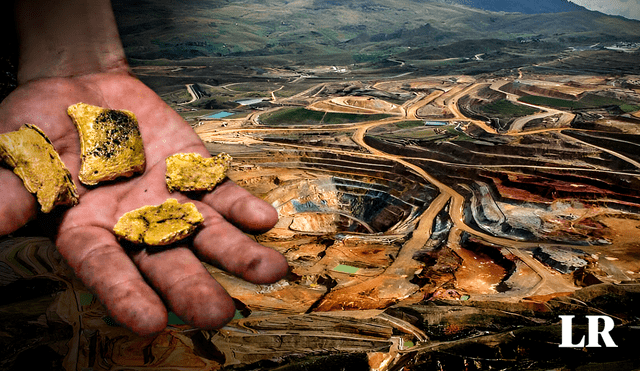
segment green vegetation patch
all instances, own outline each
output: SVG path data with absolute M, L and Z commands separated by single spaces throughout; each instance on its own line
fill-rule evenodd
M 623 104 L 619 106 L 621 110 L 627 113 L 629 112 L 633 112 L 640 111 L 640 105 Z
M 294 108 L 285 109 L 261 116 L 262 122 L 268 125 L 295 125 L 334 124 L 338 124 L 369 121 L 379 120 L 390 117 L 391 115 L 378 114 L 372 115 L 336 113 L 316 111 L 298 107 Z
M 595 107 L 614 106 L 618 106 L 622 111 L 627 112 L 632 112 L 640 110 L 640 105 L 632 105 L 618 99 L 607 97 L 600 96 L 592 94 L 588 94 L 578 101 L 586 106 L 584 107 Z
M 351 274 L 356 274 L 360 269 L 360 268 L 343 264 L 340 264 L 334 268 L 332 269 L 337 272 L 341 272 Z
M 535 109 L 530 107 L 515 104 L 505 99 L 500 100 L 496 101 L 482 107 L 483 111 L 490 114 L 501 115 L 512 117 L 518 117 L 531 115 L 539 111 Z
M 570 100 L 531 95 L 527 95 L 519 98 L 518 100 L 527 103 L 551 107 L 554 108 L 579 109 L 590 108 L 597 108 L 609 106 L 617 106 L 625 112 L 632 112 L 640 110 L 640 106 L 630 104 L 614 98 L 605 97 L 593 94 L 588 94 L 578 100 Z
M 584 106 L 578 101 L 574 101 L 556 98 L 545 97 L 541 96 L 528 95 L 518 98 L 519 101 L 532 104 L 552 107 L 557 108 L 569 108 L 567 109 L 583 108 Z
M 402 139 L 408 139 L 431 140 L 446 139 L 452 136 L 448 133 L 437 133 L 432 129 L 424 128 L 426 129 L 421 129 L 409 131 L 401 131 L 393 133 L 388 135 L 389 138 Z
M 618 105 L 624 104 L 624 102 L 614 98 L 600 96 L 592 94 L 587 94 L 578 101 L 588 107 L 598 107 L 614 105 Z
M 425 125 L 424 121 L 418 120 L 412 120 L 408 121 L 404 121 L 398 122 L 395 125 L 399 128 L 411 128 L 425 126 Z
M 387 56 L 383 54 L 365 54 L 359 53 L 352 56 L 353 60 L 357 63 L 365 63 L 378 62 L 386 58 Z

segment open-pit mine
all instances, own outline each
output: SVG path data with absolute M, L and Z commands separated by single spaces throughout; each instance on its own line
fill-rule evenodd
M 153 339 L 139 339 L 112 324 L 92 295 L 79 289 L 64 291 L 76 305 L 59 310 L 74 327 L 67 360 L 96 370 L 113 368 L 200 369 L 318 369 L 312 367 L 383 370 L 418 369 L 505 369 L 526 365 L 536 368 L 603 362 L 626 364 L 633 361 L 632 339 L 637 336 L 640 268 L 640 77 L 632 76 L 540 75 L 521 71 L 510 77 L 439 76 L 368 81 L 340 79 L 319 81 L 288 95 L 277 95 L 288 88 L 270 82 L 250 104 L 227 104 L 223 109 L 195 110 L 186 104 L 221 93 L 244 92 L 238 84 L 185 86 L 182 103 L 175 95 L 165 96 L 187 119 L 214 155 L 224 151 L 233 157 L 229 178 L 274 205 L 281 221 L 270 231 L 254 238 L 284 254 L 291 268 L 288 277 L 270 286 L 251 285 L 210 265 L 206 267 L 237 301 L 237 318 L 219 331 L 198 331 L 175 318 L 166 332 Z M 560 349 L 560 315 L 608 315 L 617 323 L 612 335 L 618 346 L 615 350 Z M 26 275 L 62 275 L 61 263 L 50 242 L 25 240 L 2 252 L 1 260 Z

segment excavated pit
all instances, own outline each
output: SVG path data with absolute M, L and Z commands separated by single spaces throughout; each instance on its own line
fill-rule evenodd
M 309 234 L 321 234 L 342 232 L 351 233 L 368 233 L 373 234 L 392 233 L 406 222 L 414 219 L 424 209 L 427 199 L 421 189 L 393 189 L 391 185 L 371 183 L 335 176 L 323 176 L 316 179 L 306 179 L 289 182 L 270 192 L 265 199 L 270 202 L 279 211 L 280 221 L 277 227 Z M 406 194 L 392 194 L 405 191 L 407 193 L 415 193 L 417 196 L 402 197 Z
M 242 174 L 230 175 L 247 188 L 252 186 L 241 182 L 244 177 L 255 179 L 253 184 L 262 188 L 263 198 L 278 210 L 280 220 L 275 229 L 305 234 L 320 235 L 341 233 L 352 234 L 389 235 L 404 234 L 412 230 L 415 220 L 426 208 L 437 194 L 437 189 L 404 167 L 386 161 L 317 152 L 304 152 L 295 154 L 254 157 L 235 156 L 236 161 L 254 164 L 244 168 Z M 280 235 L 290 236 L 289 232 Z M 256 177 L 263 180 L 255 182 Z
M 347 290 L 378 281 L 402 285 L 408 296 L 420 287 L 410 283 L 410 273 L 403 277 L 386 273 L 398 258 L 404 244 L 415 229 L 421 216 L 439 194 L 438 189 L 407 167 L 378 157 L 350 155 L 308 150 L 265 151 L 260 154 L 238 146 L 237 151 L 231 153 L 234 159 L 230 179 L 273 205 L 279 213 L 279 223 L 269 231 L 256 237 L 257 241 L 282 253 L 290 264 L 290 275 L 269 293 L 263 293 L 260 287 L 248 285 L 217 271 L 211 271 L 216 279 L 237 299 L 253 311 L 268 307 L 292 310 L 290 297 L 295 297 L 295 312 L 323 312 L 328 308 L 353 306 L 360 309 L 384 308 L 397 300 L 398 292 L 396 285 L 391 297 L 372 300 L 362 298 L 355 300 Z M 420 265 L 416 260 L 415 265 L 409 264 L 402 269 L 413 271 Z

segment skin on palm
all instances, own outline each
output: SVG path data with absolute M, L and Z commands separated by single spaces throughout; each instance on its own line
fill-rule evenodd
M 230 320 L 235 310 L 233 301 L 201 264 L 201 260 L 207 261 L 251 282 L 263 284 L 275 282 L 285 274 L 288 268 L 285 258 L 275 251 L 260 245 L 244 234 L 266 231 L 277 222 L 277 213 L 271 206 L 228 180 L 196 201 L 180 193 L 169 193 L 165 181 L 165 158 L 175 153 L 196 152 L 209 158 L 209 154 L 194 131 L 151 90 L 129 74 L 126 64 L 85 70 L 85 63 L 78 74 L 57 74 L 42 77 L 41 70 L 21 61 L 20 86 L 0 104 L 0 133 L 16 130 L 24 123 L 36 124 L 45 132 L 71 172 L 80 194 L 80 204 L 64 211 L 56 226 L 56 246 L 78 277 L 98 296 L 115 320 L 142 335 L 157 333 L 166 327 L 168 307 L 186 322 L 205 329 L 218 328 Z M 147 161 L 145 172 L 139 176 L 95 187 L 83 187 L 77 178 L 80 165 L 79 136 L 66 111 L 67 106 L 81 102 L 109 108 L 129 110 L 136 114 L 144 144 Z M 157 253 L 127 251 L 121 247 L 111 229 L 123 213 L 147 205 L 160 204 L 168 198 L 176 198 L 180 202 L 194 202 L 205 220 L 192 243 Z M 0 168 L 0 235 L 9 233 L 37 217 L 37 205 L 33 197 L 10 170 Z

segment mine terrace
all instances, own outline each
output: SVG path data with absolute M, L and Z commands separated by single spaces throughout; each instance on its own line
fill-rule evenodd
M 472 300 L 515 301 L 538 296 L 563 295 L 578 289 L 586 282 L 622 282 L 636 279 L 640 268 L 634 253 L 640 233 L 639 155 L 640 95 L 633 76 L 616 79 L 590 76 L 521 75 L 517 78 L 476 78 L 468 76 L 446 76 L 371 82 L 324 82 L 289 97 L 264 99 L 261 109 L 219 119 L 193 118 L 195 130 L 214 152 L 225 150 L 235 158 L 230 178 L 272 203 L 279 211 L 280 223 L 258 240 L 286 254 L 298 278 L 287 282 L 286 291 L 296 291 L 298 310 L 379 309 L 401 302 L 413 303 L 438 294 L 444 285 Z M 265 305 L 271 295 L 251 296 L 233 295 L 249 307 Z M 457 257 L 444 264 L 436 263 L 441 255 Z M 431 273 L 435 265 L 441 271 L 436 281 Z M 341 272 L 343 267 L 353 267 L 354 273 Z
M 518 70 L 510 76 L 478 76 L 454 75 L 411 78 L 409 73 L 376 80 L 353 79 L 346 67 L 328 66 L 308 70 L 274 69 L 263 71 L 262 82 L 236 82 L 218 85 L 197 84 L 197 92 L 164 94 L 165 100 L 181 111 L 214 155 L 223 150 L 235 158 L 229 178 L 276 206 L 281 220 L 274 229 L 256 238 L 284 254 L 293 268 L 288 278 L 268 287 L 251 285 L 210 266 L 210 271 L 251 316 L 226 328 L 217 344 L 234 362 L 249 363 L 273 357 L 249 346 L 243 330 L 251 327 L 261 342 L 286 332 L 283 322 L 310 332 L 304 335 L 343 350 L 370 351 L 389 339 L 381 328 L 365 330 L 372 322 L 398 333 L 400 345 L 369 359 L 372 364 L 388 362 L 403 353 L 403 344 L 416 344 L 436 335 L 386 314 L 390 310 L 431 311 L 419 303 L 441 302 L 478 312 L 499 304 L 516 312 L 529 311 L 569 295 L 575 297 L 591 288 L 635 282 L 640 276 L 640 94 L 639 76 L 560 75 Z M 357 329 L 335 344 L 325 338 L 346 315 Z M 283 356 L 299 350 L 300 343 L 277 347 Z M 208 106 L 192 108 L 195 102 L 209 98 Z M 321 336 L 314 332 L 318 324 L 327 327 Z M 238 103 L 237 98 L 253 98 L 249 104 Z M 215 102 L 223 96 L 228 102 Z
M 188 121 L 214 155 L 224 151 L 234 157 L 228 177 L 277 208 L 280 220 L 274 229 L 254 238 L 284 254 L 291 268 L 286 278 L 272 285 L 252 285 L 203 262 L 236 301 L 236 318 L 219 331 L 195 330 L 170 313 L 168 329 L 153 339 L 139 338 L 114 323 L 90 291 L 66 283 L 68 272 L 52 242 L 42 237 L 15 237 L 0 241 L 0 259 L 25 277 L 46 277 L 64 282 L 54 310 L 74 332 L 64 332 L 69 349 L 65 363 L 98 369 L 266 369 L 317 362 L 370 370 L 399 370 L 407 366 L 456 369 L 471 363 L 477 369 L 563 364 L 570 353 L 582 362 L 610 360 L 612 354 L 634 360 L 640 269 L 640 75 L 558 73 L 550 64 L 485 74 L 418 74 L 400 60 L 392 60 L 387 71 L 336 65 L 223 69 L 205 65 L 136 66 L 133 71 Z M 559 315 L 577 316 L 606 315 L 617 323 L 612 335 L 620 349 L 561 350 Z M 582 69 L 604 68 L 569 54 L 556 62 Z M 616 66 L 624 63 L 620 54 Z
M 214 156 L 223 151 L 233 157 L 227 177 L 277 208 L 280 220 L 270 232 L 250 237 L 284 254 L 290 268 L 285 278 L 271 285 L 254 285 L 203 261 L 208 271 L 234 297 L 236 315 L 225 327 L 211 331 L 192 327 L 168 306 L 167 328 L 152 337 L 140 337 L 119 325 L 91 291 L 71 272 L 42 223 L 31 223 L 0 240 L 0 369 L 297 371 L 522 370 L 640 370 L 637 340 L 640 336 L 640 52 L 640 22 L 585 9 L 567 0 L 463 0 L 133 1 L 111 0 L 130 71 L 184 118 Z M 598 316 L 614 326 L 608 333 L 617 347 L 591 347 L 591 319 Z M 571 336 L 564 338 L 564 318 L 570 318 Z M 14 87 L 0 79 L 0 92 Z

